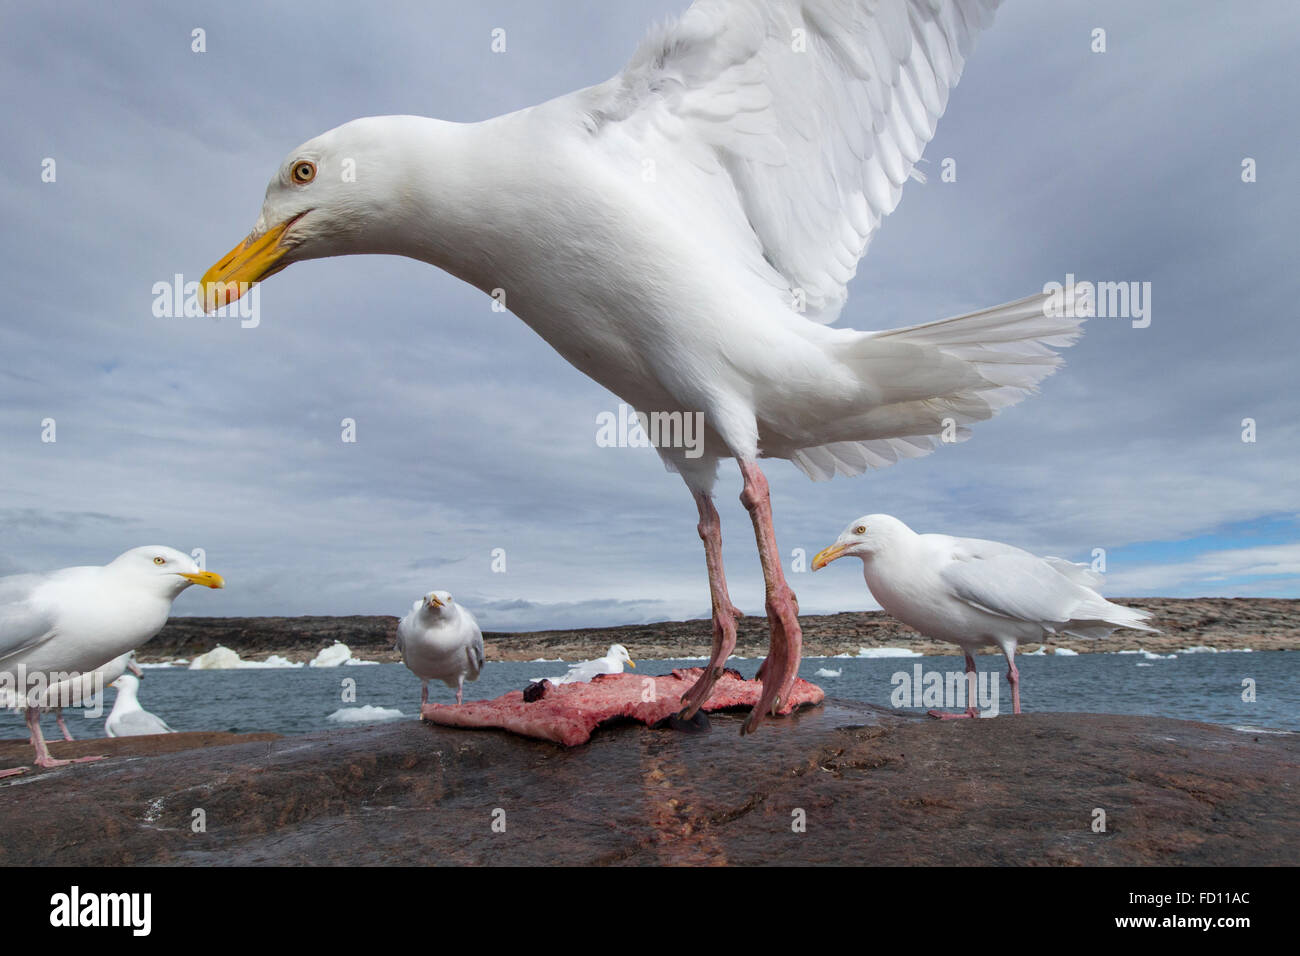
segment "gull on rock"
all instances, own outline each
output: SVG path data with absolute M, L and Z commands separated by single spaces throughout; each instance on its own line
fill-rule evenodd
M 428 702 L 428 681 L 441 679 L 447 686 L 456 688 L 456 704 L 462 704 L 464 682 L 477 680 L 485 662 L 481 631 L 472 613 L 454 600 L 448 591 L 434 590 L 413 604 L 412 608 L 398 624 L 396 645 L 404 663 L 422 682 L 421 707 Z
M 1014 713 L 1020 714 L 1019 674 L 1013 657 L 1020 642 L 1041 642 L 1053 635 L 1090 639 L 1104 638 L 1120 626 L 1159 633 L 1145 623 L 1150 612 L 1112 603 L 1095 591 L 1103 577 L 1086 566 L 1055 557 L 1039 557 L 1010 545 L 993 541 L 936 534 L 917 534 L 896 517 L 874 513 L 855 520 L 832 545 L 815 555 L 812 565 L 814 571 L 845 555 L 861 558 L 868 589 L 886 612 L 924 635 L 960 645 L 965 655 L 966 671 L 972 680 L 976 670 L 973 654 L 982 646 L 999 647 L 1008 663 Z M 978 716 L 973 700 L 964 714 L 929 713 L 940 718 Z
M 190 556 L 168 546 L 133 547 L 105 566 L 77 566 L 43 574 L 25 574 L 0 578 L 0 705 L 23 708 L 38 767 L 51 767 L 101 758 L 95 756 L 60 761 L 50 755 L 38 721 L 41 708 L 59 706 L 47 693 L 52 686 L 78 687 L 86 676 L 155 636 L 165 625 L 175 598 L 193 583 L 217 589 L 225 585 L 220 575 L 201 569 Z M 24 768 L 0 769 L 0 777 L 23 772 Z
M 202 277 L 205 308 L 218 309 L 297 261 L 355 254 L 395 254 L 428 262 L 493 296 L 506 292 L 510 308 L 572 365 L 643 413 L 670 424 L 648 436 L 667 466 L 681 475 L 696 504 L 712 603 L 713 646 L 708 666 L 683 698 L 685 718 L 704 704 L 735 645 L 737 610 L 728 595 L 714 492 L 720 460 L 736 459 L 762 567 L 770 643 L 759 700 L 741 728 L 753 732 L 769 714 L 788 712 L 802 648 L 796 598 L 784 576 L 762 457 L 786 459 L 814 480 L 858 473 L 928 453 L 1030 394 L 1061 362 L 1055 350 L 1074 342 L 1081 322 L 1040 295 L 953 318 L 875 332 L 835 326 L 860 259 L 920 162 L 979 32 L 990 25 L 999 0 L 697 0 L 677 21 L 652 30 L 620 73 L 604 82 L 510 114 L 468 124 L 407 115 L 358 118 L 293 148 L 273 175 L 253 231 Z M 703 445 L 687 447 L 672 422 L 703 421 Z
M 144 671 L 134 662 L 134 651 L 130 651 L 115 658 L 94 672 L 60 682 L 47 690 L 43 699 L 53 703 L 57 724 L 65 741 L 74 740 L 64 721 L 62 712 L 63 706 L 77 706 L 90 707 L 93 700 L 129 669 L 138 678 L 144 677 Z
M 117 691 L 117 696 L 113 707 L 105 722 L 105 732 L 108 737 L 135 736 L 170 733 L 175 732 L 161 718 L 143 709 L 138 700 L 138 691 L 140 684 L 140 679 L 132 674 L 122 674 L 111 684 Z

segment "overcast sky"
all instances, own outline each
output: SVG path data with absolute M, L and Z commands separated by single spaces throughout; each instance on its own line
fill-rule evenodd
M 228 576 L 226 591 L 189 590 L 175 605 L 182 615 L 401 613 L 427 589 L 450 589 L 492 629 L 597 625 L 708 615 L 708 593 L 692 498 L 649 449 L 598 448 L 595 417 L 620 401 L 570 367 L 514 316 L 492 312 L 484 295 L 427 265 L 395 258 L 355 257 L 299 263 L 262 286 L 257 328 L 229 319 L 155 317 L 155 283 L 196 279 L 253 226 L 267 181 L 294 145 L 355 116 L 414 112 L 458 121 L 486 118 L 602 81 L 620 70 L 649 25 L 685 8 L 683 0 L 267 4 L 5 4 L 0 19 L 0 151 L 4 303 L 0 321 L 0 574 L 104 561 L 148 542 L 206 551 L 208 567 Z M 785 461 L 768 464 L 780 547 L 813 554 L 862 513 L 889 511 L 918 529 L 992 538 L 1081 561 L 1106 548 L 1109 595 L 1300 595 L 1297 223 L 1300 219 L 1300 6 L 1291 0 L 1010 2 L 980 40 L 926 155 L 927 184 L 910 183 L 862 263 L 839 325 L 877 329 L 935 319 L 1027 295 L 1064 278 L 1152 283 L 1151 326 L 1097 317 L 1039 395 L 974 428 L 972 440 L 878 472 L 814 485 Z M 762 613 L 762 581 L 734 464 L 724 463 L 717 491 L 733 599 L 748 613 Z M 791 577 L 805 612 L 875 608 L 854 561 Z M 506 52 L 491 52 L 491 30 L 506 30 Z M 342 419 L 356 420 L 356 443 L 341 441 Z M 956 160 L 956 182 L 940 180 L 943 158 Z M 1242 442 L 1242 419 L 1255 419 L 1257 441 Z M 1106 29 L 1106 52 L 1091 52 L 1096 27 Z M 505 574 L 490 570 L 495 548 L 505 549 Z M 193 29 L 205 30 L 206 52 L 191 51 Z M 1257 182 L 1241 181 L 1245 158 L 1255 160 Z M 42 441 L 43 420 L 54 419 L 56 442 Z

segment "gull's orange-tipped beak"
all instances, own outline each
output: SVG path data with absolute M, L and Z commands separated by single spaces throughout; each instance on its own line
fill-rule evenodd
M 249 236 L 206 272 L 201 281 L 204 309 L 209 312 L 238 299 L 254 284 L 285 268 L 281 261 L 288 250 L 280 243 L 286 231 L 299 217 L 294 217 L 269 229 L 259 237 Z
M 444 606 L 443 602 L 435 596 L 431 596 L 427 599 L 430 606 L 442 607 Z
M 815 571 L 820 569 L 844 554 L 847 549 L 842 545 L 833 545 L 822 550 L 813 557 L 812 568 Z
M 629 666 L 635 669 L 636 665 L 634 661 L 628 660 L 627 662 Z
M 226 585 L 222 576 L 213 572 L 203 571 L 195 573 L 180 573 L 180 576 L 194 583 L 214 589 L 220 589 Z

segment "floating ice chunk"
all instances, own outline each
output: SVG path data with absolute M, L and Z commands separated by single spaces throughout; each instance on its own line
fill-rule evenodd
M 304 666 L 277 655 L 271 655 L 264 661 L 247 660 L 241 659 L 237 652 L 221 644 L 212 650 L 196 657 L 188 664 L 188 669 L 242 669 L 265 668 L 294 668 Z
M 346 644 L 337 641 L 333 644 L 321 650 L 307 665 L 311 667 L 333 667 L 343 665 L 361 665 L 378 664 L 379 662 L 360 659 L 353 657 L 350 648 Z
M 341 642 L 336 641 L 334 644 L 321 650 L 309 663 L 309 667 L 332 667 L 341 665 L 346 661 L 351 659 L 351 652 L 349 647 Z
M 326 719 L 336 723 L 367 723 L 394 720 L 404 716 L 401 710 L 394 708 L 387 708 L 368 705 L 341 708 L 328 715 Z
M 231 669 L 238 668 L 243 662 L 235 651 L 223 645 L 219 645 L 211 651 L 196 656 L 189 665 L 189 669 Z

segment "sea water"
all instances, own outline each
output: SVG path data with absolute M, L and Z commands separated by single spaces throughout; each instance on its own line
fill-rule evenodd
M 1070 656 L 1019 655 L 1022 710 L 1154 715 L 1276 731 L 1300 731 L 1300 651 L 1180 653 L 1171 658 L 1140 654 L 1098 653 Z M 147 669 L 139 691 L 140 704 L 179 731 L 209 731 L 303 733 L 384 720 L 417 719 L 421 684 L 401 663 L 385 663 L 371 666 L 315 667 L 191 671 L 182 667 Z M 803 658 L 801 676 L 820 685 L 829 696 L 889 706 L 903 674 L 910 681 L 918 664 L 926 672 L 962 672 L 961 656 L 921 657 Z M 489 662 L 477 682 L 465 684 L 465 700 L 486 699 L 526 686 L 530 678 L 562 675 L 567 667 L 560 663 Z M 80 709 L 64 713 L 71 732 L 78 738 L 103 736 L 103 724 L 116 692 L 109 688 L 102 715 L 88 719 Z M 978 669 L 996 679 L 1000 712 L 1011 713 L 1011 697 L 1001 656 L 978 656 Z M 675 667 L 701 666 L 702 660 L 640 660 L 634 674 L 665 674 Z M 27 734 L 20 715 L 0 711 L 0 738 L 25 738 Z M 437 682 L 430 683 L 430 700 L 454 704 L 454 691 Z M 756 674 L 760 660 L 734 659 L 729 663 L 748 678 Z M 60 739 L 52 717 L 42 721 L 47 739 Z M 841 671 L 840 676 L 817 676 L 818 670 Z

